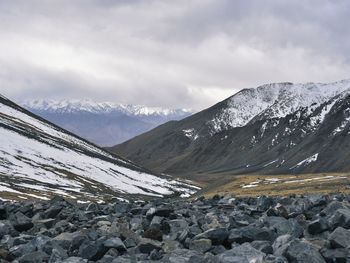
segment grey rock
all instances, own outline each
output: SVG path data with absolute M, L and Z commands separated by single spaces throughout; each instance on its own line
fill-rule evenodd
M 215 229 L 211 229 L 204 232 L 194 237 L 194 239 L 209 239 L 211 240 L 213 245 L 220 245 L 224 243 L 227 239 L 229 235 L 229 231 L 225 228 L 219 228 Z
M 329 239 L 332 248 L 345 248 L 349 246 L 350 246 L 350 231 L 341 227 L 338 227 L 330 234 Z
M 100 259 L 106 254 L 109 249 L 110 248 L 105 247 L 103 243 L 104 243 L 103 240 L 99 240 L 101 241 L 89 241 L 85 242 L 80 246 L 79 251 L 79 256 L 80 256 L 85 259 L 91 260 L 92 261 L 96 261 Z
M 257 250 L 247 243 L 240 245 L 232 248 L 232 249 L 225 252 L 219 255 L 218 256 L 218 257 L 222 263 L 249 263 L 253 262 L 258 263 L 262 263 L 264 258 L 265 254 L 260 251 Z
M 321 255 L 316 248 L 315 248 L 308 243 L 298 240 L 294 240 L 289 243 L 287 250 L 284 252 L 284 256 L 287 258 L 290 263 L 325 263 L 325 261 Z
M 199 240 L 194 240 L 190 242 L 189 247 L 190 250 L 194 250 L 200 253 L 204 253 L 210 250 L 212 246 L 212 241 L 209 239 L 197 239 Z
M 315 220 L 311 222 L 310 222 L 307 228 L 309 233 L 313 235 L 321 233 L 329 229 L 329 225 L 327 219 L 323 218 L 320 218 Z
M 266 228 L 264 227 L 260 228 L 262 227 L 246 226 L 248 227 L 244 227 L 231 230 L 230 234 L 228 238 L 229 242 L 231 243 L 235 242 L 236 243 L 242 244 L 246 242 L 251 242 L 255 240 L 265 240 L 272 241 L 274 240 L 276 236 L 275 232 L 271 229 Z
M 254 240 L 256 241 L 251 242 L 252 247 L 266 254 L 273 254 L 273 250 L 272 245 L 270 241 L 264 241 Z
M 103 243 L 106 248 L 114 248 L 118 250 L 120 252 L 125 252 L 127 250 L 124 244 L 120 238 L 115 237 L 113 238 L 108 239 Z
M 161 243 L 157 241 L 149 239 L 143 238 L 140 242 L 137 247 L 137 249 L 140 253 L 147 254 L 151 253 L 154 250 L 160 250 L 161 248 Z
M 345 209 L 341 208 L 341 209 L 336 210 L 335 214 L 332 216 L 331 220 L 333 228 L 340 227 L 342 227 L 348 229 L 350 228 L 350 209 Z
M 31 252 L 33 253 L 26 254 L 19 258 L 19 263 L 38 263 L 47 262 L 49 258 L 49 256 L 43 252 L 41 251 L 37 251 L 35 252 Z
M 26 231 L 32 228 L 34 225 L 31 220 L 31 219 L 27 217 L 27 216 L 20 212 L 18 212 L 11 218 L 11 222 L 13 226 L 17 231 L 21 232 Z

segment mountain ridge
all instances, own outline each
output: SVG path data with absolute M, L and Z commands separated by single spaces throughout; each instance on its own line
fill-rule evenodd
M 181 119 L 192 114 L 192 111 L 184 109 L 173 110 L 156 107 L 148 107 L 136 105 L 127 105 L 115 103 L 105 102 L 100 103 L 84 99 L 86 100 L 29 100 L 21 102 L 22 106 L 32 112 L 80 136 L 101 146 L 110 146 L 127 140 L 135 136 L 145 132 L 167 121 Z
M 345 160 L 336 153 L 332 145 L 332 139 L 334 144 L 348 145 L 348 138 L 338 137 L 349 129 L 347 113 L 350 90 L 350 80 L 344 80 L 337 82 L 325 84 L 319 83 L 296 84 L 288 83 L 281 83 L 264 85 L 254 89 L 245 89 L 205 110 L 180 121 L 164 124 L 151 131 L 112 148 L 113 151 L 147 167 L 162 172 L 191 178 L 191 174 L 198 174 L 197 180 L 201 178 L 200 174 L 213 173 L 228 173 L 232 174 L 249 173 L 296 173 L 310 171 L 350 170 L 348 165 L 338 161 L 338 168 L 331 164 L 326 165 L 320 164 L 320 160 L 327 163 L 324 151 L 332 149 L 333 159 Z M 327 148 L 317 147 L 318 141 L 327 142 Z M 282 155 L 285 159 L 275 160 Z M 267 90 L 264 95 L 258 93 Z M 271 163 L 279 162 L 274 167 Z M 258 104 L 262 99 L 266 102 Z M 345 150 L 344 156 L 348 156 Z M 338 133 L 333 132 L 338 129 Z M 311 157 L 318 153 L 316 157 Z

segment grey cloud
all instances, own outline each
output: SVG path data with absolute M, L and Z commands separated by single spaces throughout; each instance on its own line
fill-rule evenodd
M 349 77 L 350 59 L 350 34 L 348 13 L 350 2 L 345 0 L 333 1 L 307 0 L 303 1 L 269 0 L 232 1 L 228 0 L 180 0 L 176 1 L 146 0 L 82 0 L 72 1 L 6 0 L 0 2 L 0 92 L 17 99 L 36 97 L 53 97 L 68 98 L 90 97 L 100 100 L 112 100 L 127 103 L 202 109 L 242 89 L 269 82 L 286 81 L 300 82 L 311 81 L 332 81 Z

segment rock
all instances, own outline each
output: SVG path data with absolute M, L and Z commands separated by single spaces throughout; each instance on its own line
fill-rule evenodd
M 56 221 L 55 219 L 51 218 L 48 219 L 38 220 L 33 221 L 33 222 L 35 226 L 44 227 L 48 229 L 52 228 L 54 225 Z
M 325 263 L 325 261 L 321 255 L 317 250 L 316 248 L 305 242 L 298 240 L 294 240 L 289 243 L 288 247 L 285 252 L 284 255 L 288 260 L 291 263 Z
M 177 241 L 170 240 L 166 240 L 163 242 L 163 246 L 162 249 L 163 249 L 165 253 L 170 253 L 176 250 L 182 249 L 183 248 L 181 244 Z
M 13 226 L 17 231 L 21 232 L 26 231 L 32 228 L 34 225 L 31 220 L 31 219 L 26 216 L 22 213 L 21 212 L 17 212 L 11 219 L 11 222 Z
M 287 221 L 283 221 L 273 226 L 277 234 L 277 236 L 288 234 L 289 234 L 294 237 L 298 238 L 302 236 L 304 231 L 303 227 L 300 225 L 296 219 L 292 218 L 293 219 L 288 219 Z
M 350 244 L 350 231 L 341 227 L 338 227 L 330 234 L 329 239 L 332 248 L 345 248 L 349 246 Z
M 273 250 L 272 245 L 270 241 L 262 241 L 256 240 L 251 243 L 252 247 L 266 254 L 273 254 Z
M 197 239 L 199 240 L 194 240 L 190 242 L 189 247 L 190 250 L 194 250 L 198 252 L 203 254 L 204 253 L 210 250 L 212 246 L 212 241 L 209 239 Z
M 83 235 L 79 232 L 67 233 L 69 232 L 64 232 L 54 238 L 55 242 L 56 240 L 60 246 L 66 249 L 68 249 L 72 246 L 73 240 L 74 240 L 78 237 Z
M 332 217 L 331 220 L 333 228 L 333 229 L 337 227 L 342 227 L 348 229 L 350 228 L 350 209 L 338 209 Z
M 149 239 L 143 238 L 140 242 L 136 248 L 140 253 L 147 254 L 151 253 L 154 250 L 160 250 L 161 248 L 161 243 L 157 241 Z
M 105 247 L 104 244 L 104 240 L 99 240 L 97 241 L 87 241 L 82 244 L 79 249 L 79 256 L 80 256 L 85 259 L 87 259 L 91 261 L 95 261 L 99 260 L 106 254 L 109 249 L 110 248 Z
M 236 243 L 242 244 L 246 242 L 251 242 L 255 240 L 265 240 L 272 241 L 275 239 L 275 235 L 274 230 L 263 227 L 261 228 L 252 226 L 249 226 L 245 227 L 239 228 L 231 230 L 228 240 L 231 243 L 235 242 Z
M 33 244 L 29 243 L 24 244 L 18 245 L 17 245 L 10 248 L 9 253 L 9 257 L 12 259 L 19 258 L 27 254 L 34 252 L 36 248 Z
M 265 254 L 260 251 L 257 250 L 247 243 L 240 245 L 233 248 L 217 256 L 220 260 L 220 262 L 227 263 L 252 263 L 250 262 L 258 263 L 262 263 L 264 258 Z
M 2 223 L 0 223 L 0 240 L 4 237 L 2 236 L 8 235 L 11 231 L 11 225 Z
M 152 224 L 144 233 L 143 236 L 145 238 L 154 239 L 152 240 L 162 241 L 163 239 L 163 232 L 161 230 L 161 226 L 156 224 Z
M 127 250 L 124 244 L 120 238 L 115 237 L 113 238 L 108 239 L 103 243 L 106 248 L 114 248 L 118 250 L 120 252 L 125 252 Z
M 219 228 L 215 229 L 211 229 L 204 232 L 194 237 L 194 239 L 209 239 L 211 240 L 213 245 L 220 245 L 225 243 L 226 242 L 229 235 L 229 231 L 225 228 Z
M 324 218 L 319 218 L 309 223 L 307 228 L 309 233 L 313 235 L 319 234 L 323 232 L 328 230 L 329 228 L 328 221 Z
M 62 261 L 62 263 L 87 263 L 87 260 L 81 259 L 83 258 L 75 257 L 70 257 Z
M 35 251 L 37 252 L 31 252 L 33 253 L 26 254 L 19 258 L 19 263 L 39 263 L 46 262 L 49 260 L 49 256 L 43 252 L 39 251 Z
M 43 213 L 44 220 L 45 219 L 50 219 L 50 218 L 52 219 L 56 217 L 61 211 L 63 208 L 63 206 L 55 204 L 53 205 Z
M 155 212 L 154 211 L 154 215 L 162 217 L 169 217 L 174 211 L 173 207 L 167 206 L 165 207 L 163 207 L 157 208 Z
M 0 220 L 6 220 L 8 217 L 7 209 L 5 205 L 0 205 Z
M 68 258 L 67 252 L 61 248 L 53 248 L 51 252 L 51 257 L 50 255 L 49 263 L 53 263 L 57 262 L 62 261 Z
M 170 220 L 168 223 L 170 227 L 170 231 L 171 233 L 176 235 L 177 233 L 181 232 L 185 229 L 188 229 L 188 224 L 186 220 L 182 219 L 177 219 L 173 220 Z
M 198 252 L 185 249 L 179 249 L 181 250 L 176 250 L 172 252 L 169 256 L 165 257 L 165 262 L 174 263 L 196 263 L 195 261 L 195 257 L 200 255 L 198 253 Z M 197 259 L 196 261 L 198 262 Z
M 293 237 L 292 236 L 287 234 L 288 235 L 283 235 L 278 237 L 274 242 L 272 246 L 273 248 L 274 254 L 278 256 L 282 256 L 285 252 L 287 249 L 289 244 L 293 239 Z
M 323 249 L 321 252 L 326 262 L 336 262 L 334 263 L 341 262 L 345 262 L 343 263 L 350 262 L 346 260 L 348 260 L 350 255 L 348 249 L 340 248 L 336 249 Z

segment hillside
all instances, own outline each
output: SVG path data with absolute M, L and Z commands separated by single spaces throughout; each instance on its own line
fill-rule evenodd
M 178 191 L 184 195 L 191 193 L 195 190 L 190 186 L 168 178 L 161 178 L 144 169 L 118 157 L 30 113 L 4 97 L 0 97 L 0 197 L 4 199 L 24 199 L 31 198 L 46 199 L 55 194 L 61 195 L 74 199 L 100 199 L 106 197 L 122 197 L 130 195 L 161 196 L 168 195 Z
M 350 80 L 346 80 L 327 84 L 315 83 L 300 84 L 282 83 L 264 85 L 257 88 L 243 90 L 229 98 L 205 110 L 183 120 L 171 122 L 160 126 L 153 130 L 117 146 L 113 147 L 112 151 L 146 167 L 157 171 L 200 180 L 211 174 L 240 174 L 244 173 L 275 174 L 314 172 L 342 172 L 350 170 L 349 160 L 350 154 L 349 147 L 350 143 L 349 134 L 350 108 Z M 214 176 L 209 176 L 212 180 L 216 180 Z

